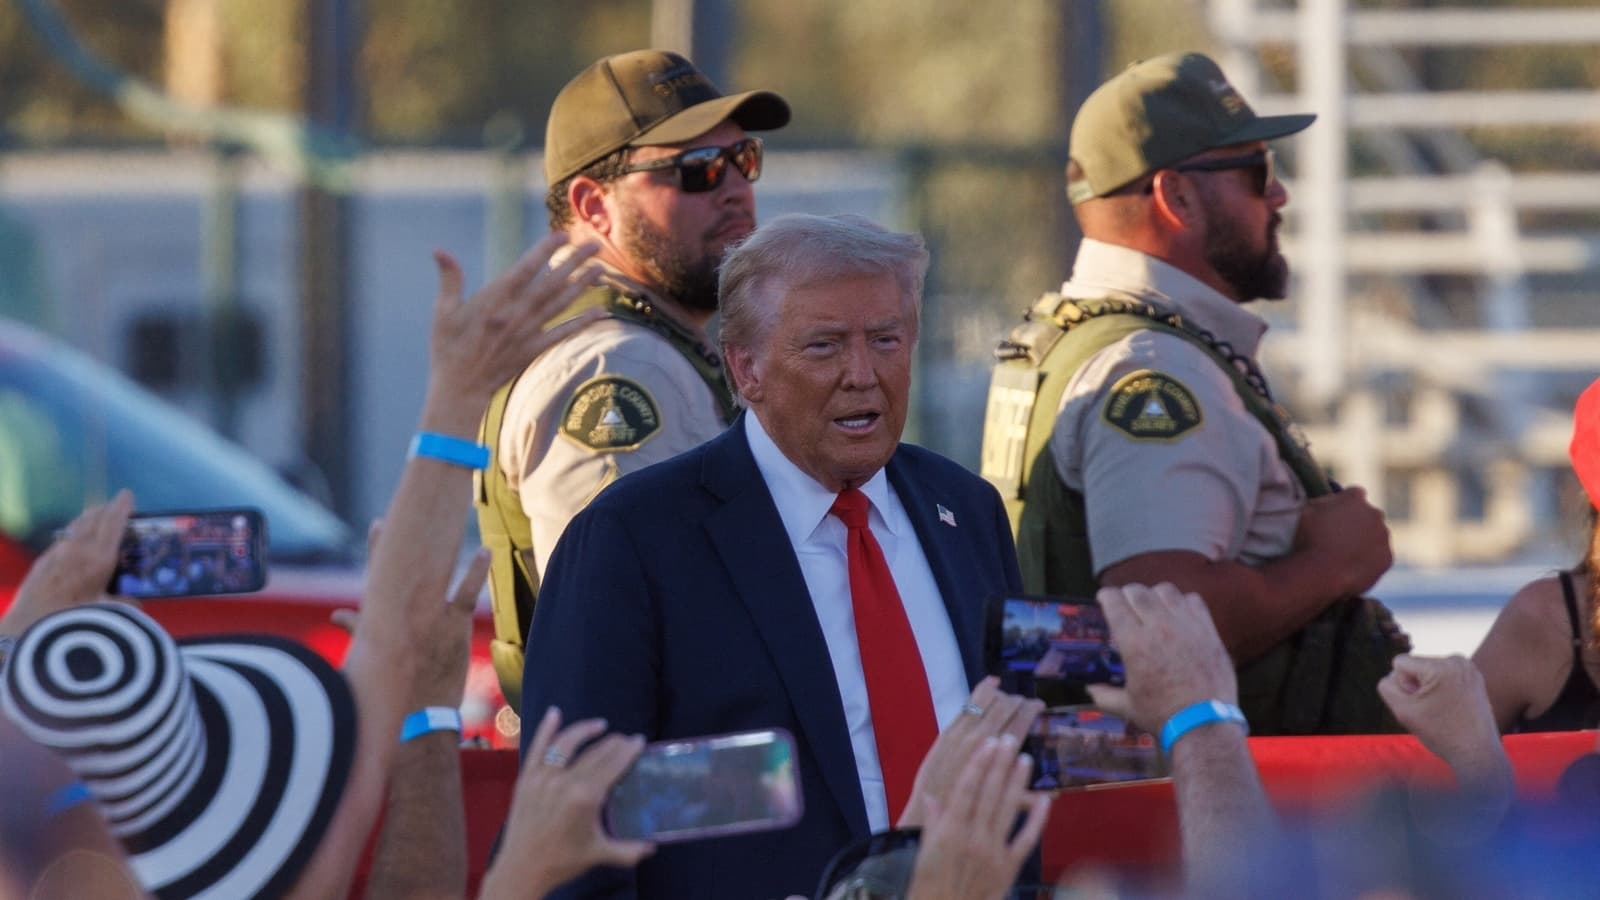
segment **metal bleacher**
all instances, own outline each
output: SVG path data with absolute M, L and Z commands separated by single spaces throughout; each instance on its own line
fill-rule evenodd
M 1398 560 L 1423 568 L 1563 559 L 1562 493 L 1574 484 L 1565 473 L 1571 402 L 1600 366 L 1600 174 L 1490 157 L 1481 136 L 1513 130 L 1570 135 L 1575 160 L 1600 145 L 1600 83 L 1569 79 L 1550 89 L 1483 92 L 1430 89 L 1417 64 L 1425 51 L 1503 52 L 1505 48 L 1600 47 L 1600 9 L 1481 4 L 1455 8 L 1400 2 L 1357 4 L 1342 0 L 1209 0 L 1204 7 L 1225 68 L 1260 112 L 1315 111 L 1319 122 L 1289 144 L 1291 198 L 1283 242 L 1297 274 L 1289 320 L 1279 321 L 1265 349 L 1267 367 L 1307 429 L 1316 451 L 1343 482 L 1363 485 L 1388 511 Z

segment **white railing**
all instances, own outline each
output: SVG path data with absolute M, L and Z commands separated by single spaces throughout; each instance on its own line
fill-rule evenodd
M 1600 295 L 1600 232 L 1523 229 L 1529 213 L 1600 213 L 1600 175 L 1586 172 L 1516 173 L 1479 153 L 1466 129 L 1481 126 L 1590 126 L 1600 121 L 1600 95 L 1595 84 L 1484 93 L 1428 91 L 1396 48 L 1600 45 L 1600 9 L 1357 9 L 1345 0 L 1303 0 L 1289 9 L 1252 0 L 1210 0 L 1207 10 L 1229 74 L 1263 114 L 1316 111 L 1319 123 L 1296 139 L 1285 249 L 1296 269 L 1295 321 L 1267 341 L 1265 363 L 1291 391 L 1320 458 L 1380 499 L 1402 497 L 1390 519 L 1399 558 L 1425 567 L 1503 561 L 1558 542 L 1552 473 L 1565 469 L 1572 387 L 1600 371 L 1600 305 L 1548 327 L 1533 327 L 1546 300 L 1540 282 L 1556 275 Z M 1476 308 L 1455 326 L 1427 280 L 1442 275 L 1475 278 Z M 1269 44 L 1295 46 L 1297 94 L 1278 92 L 1261 63 L 1260 47 Z M 1389 170 L 1383 175 L 1349 177 L 1350 148 L 1359 142 Z M 1477 513 L 1465 512 L 1467 481 L 1482 485 Z M 1433 229 L 1387 225 L 1426 214 Z

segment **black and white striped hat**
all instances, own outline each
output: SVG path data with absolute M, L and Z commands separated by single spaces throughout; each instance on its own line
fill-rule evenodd
M 350 770 L 355 740 L 355 709 L 347 682 L 323 658 L 293 642 L 263 635 L 175 640 L 148 616 L 126 605 L 103 602 L 68 609 L 39 620 L 20 637 L 0 682 L 0 709 L 30 737 L 60 754 L 86 785 L 129 854 L 131 867 L 146 889 L 163 898 L 238 898 L 281 895 L 293 885 L 330 821 Z

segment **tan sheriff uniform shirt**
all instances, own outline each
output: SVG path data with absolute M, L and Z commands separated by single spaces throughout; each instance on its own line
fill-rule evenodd
M 570 520 L 611 480 L 686 451 L 718 435 L 725 427 L 715 396 L 690 362 L 667 339 L 646 327 L 608 318 L 591 325 L 540 355 L 517 381 L 508 400 L 500 434 L 499 462 L 512 490 L 518 494 L 531 526 L 533 558 L 541 578 L 554 546 Z
M 1185 550 L 1253 565 L 1288 554 L 1306 496 L 1296 476 L 1280 458 L 1273 438 L 1243 405 L 1228 374 L 1205 352 L 1180 338 L 1142 330 L 1104 349 L 1086 361 L 1067 384 L 1050 443 L 1054 464 L 1066 485 L 1084 496 L 1092 564 L 1097 575 L 1113 564 L 1147 552 Z M 1061 290 L 1068 298 L 1089 299 L 1114 291 L 1138 296 L 1165 311 L 1174 311 L 1252 359 L 1268 326 L 1261 319 L 1193 277 L 1164 262 L 1131 249 L 1086 239 L 1081 244 L 1071 279 Z

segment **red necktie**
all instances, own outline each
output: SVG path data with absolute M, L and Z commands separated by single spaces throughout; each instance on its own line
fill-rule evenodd
M 868 525 L 869 500 L 858 489 L 850 488 L 840 493 L 830 511 L 846 525 L 848 570 L 856 633 L 880 763 L 886 791 L 890 825 L 897 821 L 909 798 L 917 770 L 939 731 L 925 671 L 916 641 L 889 566 Z

